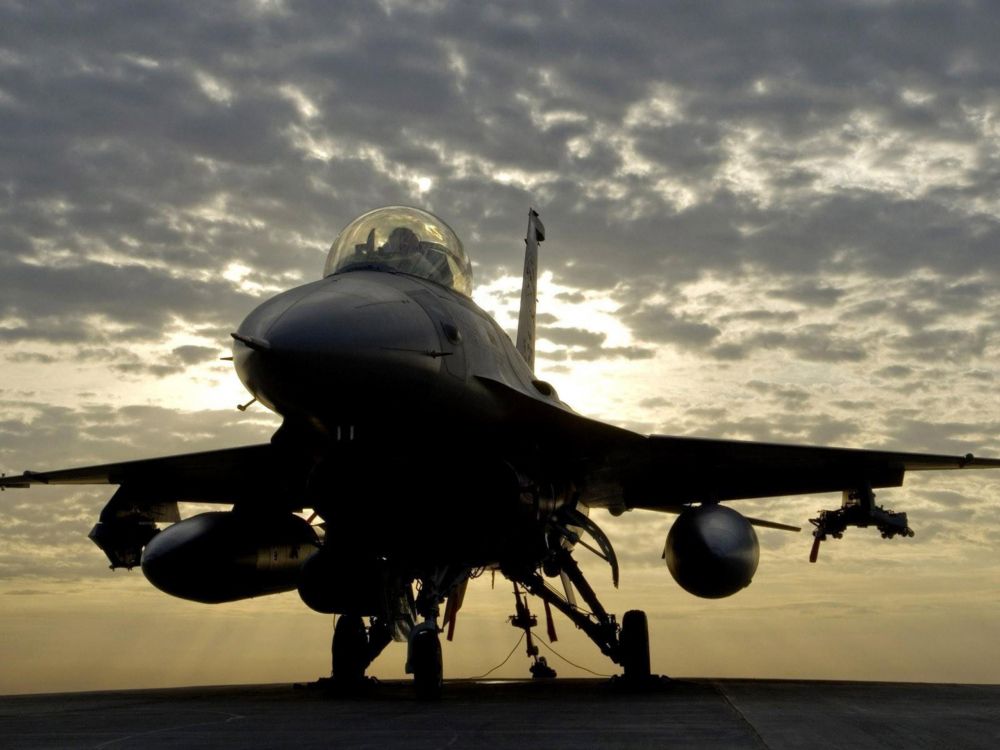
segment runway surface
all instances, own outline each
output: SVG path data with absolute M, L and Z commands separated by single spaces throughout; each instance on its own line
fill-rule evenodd
M 738 680 L 673 680 L 647 691 L 635 692 L 605 681 L 562 679 L 548 682 L 512 681 L 448 681 L 444 699 L 430 704 L 415 700 L 409 682 L 381 682 L 355 698 L 317 690 L 297 690 L 287 685 L 211 687 L 0 697 L 0 748 L 245 748 L 249 747 L 342 748 L 529 748 L 733 748 L 1000 748 L 1000 686 Z

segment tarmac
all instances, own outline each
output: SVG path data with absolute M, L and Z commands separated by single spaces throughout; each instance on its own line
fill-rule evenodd
M 560 679 L 549 681 L 448 681 L 441 701 L 418 702 L 408 681 L 376 682 L 352 697 L 321 689 L 296 689 L 289 685 L 206 687 L 0 697 L 0 748 L 338 748 L 518 748 L 664 748 L 990 748 L 1000 747 L 1000 686 L 755 680 L 664 679 L 640 691 L 607 680 Z

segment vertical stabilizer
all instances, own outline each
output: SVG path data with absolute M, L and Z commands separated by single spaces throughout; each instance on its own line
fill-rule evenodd
M 516 344 L 516 348 L 530 368 L 534 371 L 538 261 L 538 246 L 545 238 L 545 231 L 537 213 L 533 209 L 529 209 L 529 217 L 527 233 L 525 240 L 526 246 L 519 317 Z

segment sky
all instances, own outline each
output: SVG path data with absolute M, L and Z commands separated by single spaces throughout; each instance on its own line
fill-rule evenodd
M 1000 57 L 1000 7 L 988 2 L 503 2 L 411 2 L 25 3 L 0 1 L 0 469 L 12 473 L 265 442 L 279 421 L 260 406 L 236 410 L 248 398 L 228 362 L 229 334 L 258 303 L 281 290 L 319 278 L 330 242 L 355 215 L 385 204 L 419 205 L 455 228 L 474 264 L 476 301 L 514 331 L 528 206 L 538 209 L 548 231 L 540 259 L 538 372 L 579 412 L 643 432 L 1000 457 Z M 670 675 L 1000 683 L 1000 472 L 915 474 L 877 500 L 909 514 L 916 538 L 885 541 L 862 529 L 825 544 L 818 564 L 807 563 L 810 535 L 761 530 L 761 563 L 752 586 L 726 601 L 700 601 L 676 587 L 659 556 L 673 517 L 641 512 L 593 518 L 610 534 L 623 564 L 620 591 L 598 560 L 582 562 L 611 611 L 645 608 L 650 614 L 653 670 Z M 294 593 L 216 607 L 175 600 L 153 589 L 138 572 L 113 571 L 86 536 L 111 492 L 108 487 L 40 488 L 0 494 L 0 693 L 312 679 L 329 671 L 330 618 L 308 610 Z M 446 677 L 478 676 L 501 662 L 516 643 L 509 587 L 486 576 L 474 582 L 445 655 Z M 746 514 L 801 525 L 839 495 L 741 502 Z M 613 667 L 562 618 L 557 653 L 599 674 Z M 402 677 L 404 649 L 395 645 L 371 669 L 380 678 Z M 528 660 L 517 654 L 493 675 L 527 676 Z M 561 676 L 586 674 L 549 653 Z

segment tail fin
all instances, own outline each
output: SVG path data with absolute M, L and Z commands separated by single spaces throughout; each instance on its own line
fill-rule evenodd
M 519 317 L 516 344 L 516 348 L 533 372 L 534 368 L 538 263 L 538 246 L 545 238 L 545 229 L 534 209 L 529 209 L 529 217 L 527 233 L 525 240 L 526 247 Z

